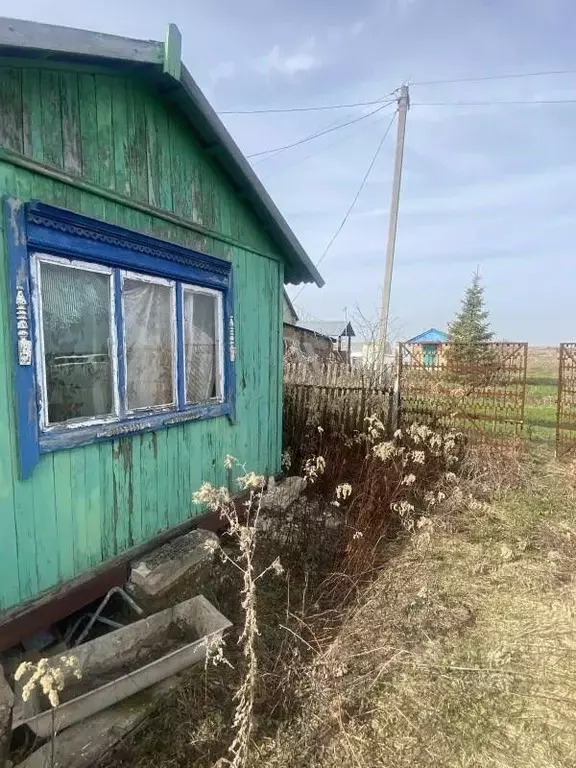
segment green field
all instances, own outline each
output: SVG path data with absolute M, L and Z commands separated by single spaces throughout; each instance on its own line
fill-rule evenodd
M 530 438 L 538 441 L 555 440 L 558 375 L 558 349 L 554 347 L 529 347 L 528 354 L 527 383 L 525 409 L 525 433 Z

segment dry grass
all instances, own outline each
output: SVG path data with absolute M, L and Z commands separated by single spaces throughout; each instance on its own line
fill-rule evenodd
M 550 468 L 524 490 L 508 491 L 491 503 L 453 499 L 449 510 L 420 531 L 388 565 L 347 618 L 336 640 L 317 662 L 304 684 L 303 713 L 264 744 L 253 765 L 334 768 L 338 766 L 397 768 L 412 766 L 498 766 L 502 768 L 569 768 L 576 765 L 576 635 L 574 573 L 576 554 L 576 512 L 574 475 Z
M 310 527 L 310 509 L 299 510 L 305 524 L 294 523 L 280 548 L 288 579 L 263 581 L 256 606 L 262 634 L 257 643 L 260 671 L 255 700 L 255 719 L 248 765 L 252 768 L 426 768 L 440 766 L 491 768 L 571 768 L 576 765 L 576 633 L 574 575 L 576 555 L 576 476 L 574 469 L 523 459 L 516 454 L 494 456 L 470 453 L 462 471 L 465 481 L 440 512 L 420 519 L 415 534 L 402 533 L 381 547 L 383 565 L 359 590 L 357 581 L 337 600 L 325 587 L 325 576 L 333 561 L 327 546 L 326 529 Z M 241 680 L 241 658 L 232 636 L 226 653 L 235 668 L 209 666 L 191 673 L 176 694 L 160 704 L 156 715 L 108 764 L 141 768 L 211 768 L 226 753 L 234 710 L 233 696 Z M 208 597 L 238 624 L 242 618 L 237 601 L 242 582 L 235 568 L 225 567 Z M 258 556 L 264 566 L 278 553 L 279 541 L 264 537 Z

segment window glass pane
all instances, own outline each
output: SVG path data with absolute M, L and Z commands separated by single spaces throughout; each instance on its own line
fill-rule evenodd
M 186 399 L 189 404 L 204 402 L 213 398 L 220 398 L 222 394 L 220 390 L 220 376 L 218 314 L 218 302 L 216 296 L 184 289 L 184 333 L 186 380 Z
M 123 282 L 123 291 L 127 379 L 127 408 L 131 410 L 174 404 L 173 359 L 173 290 L 170 286 L 142 281 L 126 277 Z
M 108 415 L 114 412 L 112 353 L 112 322 L 110 287 L 111 275 L 40 261 L 42 320 L 46 375 L 48 423 L 56 423 L 74 419 Z

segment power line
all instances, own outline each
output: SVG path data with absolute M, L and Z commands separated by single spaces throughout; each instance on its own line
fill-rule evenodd
M 536 105 L 543 105 L 576 104 L 576 99 L 559 99 L 557 100 L 520 100 L 498 101 L 472 101 L 468 102 L 464 101 L 454 102 L 412 102 L 410 106 L 449 106 L 453 107 L 464 106 L 485 106 Z
M 524 78 L 527 77 L 548 76 L 559 75 L 576 74 L 576 70 L 547 70 L 549 71 L 526 72 L 497 75 L 481 76 L 460 78 L 411 82 L 410 86 L 435 85 L 457 83 L 478 82 L 496 80 Z
M 381 111 L 386 107 L 393 103 L 394 99 L 384 103 L 376 109 L 366 114 L 348 121 L 329 127 L 290 144 L 275 148 L 261 151 L 246 155 L 248 159 L 277 153 L 298 146 L 314 139 L 350 125 L 357 123 L 368 118 Z
M 316 157 L 320 154 L 330 149 L 345 140 L 353 140 L 358 136 L 358 132 L 353 135 L 347 134 L 338 136 L 335 140 L 304 156 L 273 170 L 269 173 L 262 176 L 262 181 L 266 181 L 271 178 L 300 164 L 312 158 Z M 377 119 L 371 123 L 364 123 L 362 127 L 366 127 L 369 125 L 376 125 Z
M 300 107 L 270 108 L 230 110 L 222 110 L 217 113 L 221 115 L 249 115 L 298 112 L 310 112 L 337 109 L 351 108 L 381 104 L 386 96 L 394 96 L 399 89 L 395 89 L 380 99 L 361 102 Z M 576 70 L 567 69 L 565 70 L 545 70 L 530 72 L 509 73 L 498 75 L 492 75 L 422 81 L 409 82 L 411 86 L 420 86 L 492 81 L 500 80 L 526 78 L 544 76 L 552 76 L 576 74 Z M 564 102 L 540 102 L 544 103 L 566 103 Z
M 375 152 L 354 197 L 341 222 L 328 243 L 324 251 L 314 266 L 318 267 L 327 255 L 337 238 L 347 222 L 362 192 L 375 165 L 385 141 L 395 120 L 398 110 L 396 110 L 393 115 Z M 293 300 L 296 301 L 306 286 L 306 283 L 296 295 Z
M 307 112 L 322 111 L 371 106 L 385 102 L 385 97 L 380 99 L 362 102 L 302 107 L 272 108 L 268 108 L 244 110 L 225 110 L 217 112 L 220 115 L 251 115 L 280 113 Z M 385 95 L 388 96 L 394 95 L 394 91 Z

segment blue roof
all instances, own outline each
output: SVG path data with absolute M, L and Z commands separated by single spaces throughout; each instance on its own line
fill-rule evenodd
M 446 332 L 433 328 L 429 329 L 410 339 L 409 339 L 407 343 L 444 343 L 448 341 L 448 335 Z

